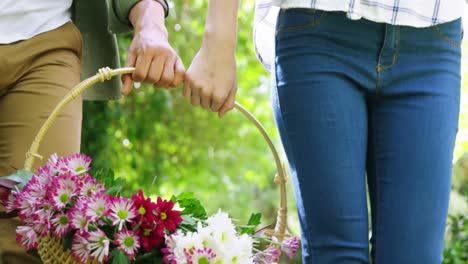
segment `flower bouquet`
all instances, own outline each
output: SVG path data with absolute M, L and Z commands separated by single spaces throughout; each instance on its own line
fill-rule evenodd
M 14 188 L 3 203 L 8 213 L 15 211 L 25 224 L 17 228 L 17 241 L 26 249 L 38 248 L 41 241 L 52 239 L 60 243 L 64 251 L 71 251 L 71 258 L 77 263 L 165 263 L 176 264 L 215 263 L 219 264 L 230 263 L 276 263 L 282 250 L 288 257 L 293 258 L 299 246 L 297 237 L 292 237 L 280 243 L 267 238 L 254 236 L 255 230 L 260 223 L 260 214 L 253 214 L 246 226 L 235 226 L 232 219 L 224 212 L 220 211 L 208 217 L 200 203 L 191 193 L 185 193 L 168 200 L 157 197 L 155 202 L 145 196 L 141 190 L 129 197 L 119 196 L 119 181 L 111 176 L 100 173 L 94 178 L 89 174 L 91 158 L 81 154 L 76 154 L 66 157 L 51 156 L 45 166 L 40 168 L 27 182 L 22 189 Z M 40 252 L 48 249 L 39 247 Z M 111 184 L 106 186 L 103 182 Z
M 143 194 L 141 190 L 129 197 L 121 196 L 121 179 L 115 179 L 112 173 L 98 172 L 91 175 L 90 170 L 91 158 L 81 154 L 76 154 L 66 157 L 51 156 L 46 165 L 38 169 L 36 173 L 31 173 L 34 159 L 41 156 L 37 153 L 42 139 L 62 109 L 81 93 L 95 83 L 111 79 L 114 76 L 133 72 L 134 68 L 109 69 L 104 67 L 96 75 L 85 80 L 76 86 L 56 107 L 39 131 L 27 153 L 24 169 L 12 175 L 0 178 L 0 200 L 9 214 L 17 214 L 25 224 L 17 228 L 17 241 L 27 249 L 37 248 L 42 260 L 45 264 L 111 263 L 115 264 L 132 263 L 207 264 L 253 263 L 264 264 L 277 263 L 281 252 L 291 258 L 295 255 L 299 245 L 298 237 L 286 237 L 287 204 L 286 199 L 286 172 L 272 141 L 256 118 L 239 104 L 235 103 L 235 108 L 244 114 L 259 130 L 268 144 L 275 160 L 278 172 L 274 180 L 280 187 L 280 202 L 276 224 L 273 230 L 258 229 L 261 218 L 261 214 L 253 214 L 246 225 L 236 225 L 226 212 L 221 211 L 209 217 L 200 202 L 190 193 L 183 193 L 168 200 L 158 197 L 153 200 Z M 0 217 L 6 216 L 0 212 Z

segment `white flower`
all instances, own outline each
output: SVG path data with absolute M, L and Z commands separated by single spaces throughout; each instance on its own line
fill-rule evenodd
M 119 232 L 122 228 L 124 223 L 127 222 L 131 222 L 132 219 L 136 217 L 137 213 L 137 211 L 134 206 L 134 204 L 132 201 L 125 197 L 114 197 L 116 198 L 112 198 L 112 202 L 110 206 L 110 219 L 114 222 L 112 223 L 114 226 L 118 226 L 118 228 Z
M 102 262 L 107 261 L 109 254 L 109 248 L 110 242 L 108 238 L 102 230 L 95 230 L 97 231 L 90 232 L 89 235 L 88 241 L 89 243 L 90 257 L 97 260 L 100 263 L 104 263 Z
M 206 227 L 212 232 L 212 236 L 221 248 L 225 248 L 227 251 L 231 246 L 233 242 L 236 238 L 236 232 L 235 227 L 228 215 L 228 214 L 221 211 L 220 211 L 207 219 L 208 226 Z
M 85 155 L 81 154 L 74 154 L 67 157 L 61 158 L 63 159 L 63 163 L 67 165 L 66 166 L 70 173 L 77 175 L 82 175 L 86 173 L 90 168 L 90 164 L 92 160 L 91 158 Z
M 121 251 L 122 251 L 128 256 L 130 260 L 134 260 L 140 246 L 139 240 L 137 235 L 132 231 L 127 230 L 123 230 L 121 231 L 115 235 L 115 243 Z
M 96 221 L 100 219 L 102 217 L 107 215 L 109 208 L 109 204 L 108 200 L 109 200 L 108 196 L 104 195 L 99 195 L 93 199 L 88 202 L 85 215 L 90 218 L 91 221 Z
M 236 264 L 249 264 L 253 263 L 253 239 L 247 235 L 238 236 L 233 223 L 226 213 L 220 211 L 207 219 L 207 226 L 204 226 L 199 222 L 197 226 L 197 232 L 184 234 L 178 233 L 166 237 L 167 252 L 166 256 L 177 264 L 194 263 Z
M 172 251 L 177 263 L 186 263 L 187 259 L 185 254 L 185 250 L 188 250 L 192 248 L 203 248 L 202 240 L 200 236 L 196 233 L 192 233 L 190 232 L 185 235 L 181 234 L 174 235 L 172 236 L 173 244 L 176 247 L 172 249 Z
M 75 233 L 72 243 L 72 249 L 71 251 L 74 258 L 82 263 L 87 263 L 88 259 L 89 259 L 90 253 L 89 244 L 87 239 L 79 234 L 80 233 Z
M 37 248 L 38 244 L 38 238 L 36 232 L 29 226 L 18 226 L 16 230 L 16 239 L 19 244 L 20 244 L 27 250 L 34 248 Z
M 53 235 L 59 238 L 61 238 L 69 231 L 70 227 L 70 220 L 68 215 L 64 213 L 60 213 L 54 217 L 51 221 L 53 226 L 55 230 L 54 229 Z

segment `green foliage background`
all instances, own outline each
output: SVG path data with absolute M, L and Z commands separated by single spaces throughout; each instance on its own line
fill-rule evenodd
M 236 218 L 246 221 L 251 212 L 263 212 L 267 224 L 274 221 L 279 198 L 278 190 L 273 181 L 276 170 L 272 156 L 264 140 L 254 126 L 238 112 L 233 111 L 220 121 L 214 113 L 197 108 L 193 108 L 190 103 L 182 98 L 180 88 L 170 91 L 143 85 L 121 101 L 103 102 L 86 102 L 84 108 L 83 139 L 82 152 L 94 157 L 93 166 L 111 168 L 126 181 L 125 191 L 129 193 L 141 188 L 148 194 L 159 195 L 169 198 L 173 194 L 190 191 L 194 192 L 211 213 L 220 208 L 227 210 Z M 276 145 L 280 146 L 273 120 L 269 99 L 268 76 L 254 55 L 251 34 L 254 9 L 254 1 L 242 1 L 240 15 L 237 54 L 239 84 L 238 101 L 256 115 L 276 141 Z M 466 204 L 468 166 L 463 166 L 463 153 L 468 150 L 468 116 L 465 110 L 466 101 L 463 96 L 459 138 L 455 155 L 461 161 L 455 166 L 453 199 L 451 205 L 451 215 L 447 234 L 446 264 L 467 263 L 467 238 Z M 178 51 L 187 68 L 200 46 L 208 0 L 183 0 L 170 2 L 172 9 L 167 24 L 172 45 Z M 290 229 L 294 234 L 298 232 L 297 218 L 291 189 L 289 189 Z M 131 40 L 131 35 L 120 35 L 119 40 L 122 63 Z M 466 96 L 467 78 L 464 78 L 463 90 Z

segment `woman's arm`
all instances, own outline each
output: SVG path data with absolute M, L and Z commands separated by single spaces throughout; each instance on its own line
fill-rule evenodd
M 209 0 L 208 12 L 202 46 L 195 57 L 186 73 L 185 78 L 184 96 L 191 98 L 191 102 L 195 106 L 201 105 L 204 109 L 210 109 L 215 112 L 221 117 L 228 111 L 234 107 L 234 103 L 237 90 L 237 83 L 235 53 L 237 38 L 237 29 L 238 25 L 237 21 L 239 5 L 240 0 Z

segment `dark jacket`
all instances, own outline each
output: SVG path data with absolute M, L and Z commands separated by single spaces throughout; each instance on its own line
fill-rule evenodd
M 128 20 L 128 16 L 130 9 L 140 0 L 75 0 L 73 6 L 73 10 L 72 14 L 74 22 L 80 30 L 83 38 L 82 79 L 87 78 L 95 74 L 99 68 L 105 67 L 116 68 L 120 67 L 117 42 L 115 34 L 128 32 L 132 30 L 131 24 Z M 113 79 L 105 82 L 96 84 L 85 92 L 84 98 L 88 100 L 102 100 L 117 99 L 121 97 L 120 93 L 121 85 L 120 78 L 114 77 Z

